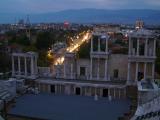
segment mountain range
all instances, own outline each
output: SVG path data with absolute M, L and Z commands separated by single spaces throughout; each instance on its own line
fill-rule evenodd
M 123 23 L 129 24 L 136 23 L 134 22 L 138 19 L 142 20 L 147 24 L 157 25 L 158 23 L 160 26 L 160 10 L 141 9 L 129 9 L 115 10 L 97 9 L 81 9 L 75 10 L 71 9 L 73 10 L 66 10 L 58 12 L 47 13 L 33 14 L 29 14 L 29 16 L 31 23 L 50 22 L 61 22 L 68 21 L 72 23 Z M 18 19 L 26 19 L 27 14 L 19 13 L 6 13 L 0 12 L 0 23 L 14 23 L 15 21 L 15 17 L 18 21 Z

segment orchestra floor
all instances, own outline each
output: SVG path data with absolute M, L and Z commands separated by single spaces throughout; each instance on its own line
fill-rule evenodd
M 129 111 L 130 101 L 126 99 L 114 99 L 110 101 L 109 101 L 107 97 L 104 97 L 98 98 L 97 102 L 93 96 L 68 95 L 70 96 L 64 95 L 56 95 L 49 93 L 43 93 L 36 95 L 31 94 L 27 94 L 18 98 L 15 105 L 9 112 L 9 114 L 17 115 L 27 117 L 35 118 L 39 118 L 49 120 L 116 120 L 125 113 Z

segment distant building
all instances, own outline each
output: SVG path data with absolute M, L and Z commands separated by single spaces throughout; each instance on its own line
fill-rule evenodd
M 114 25 L 110 24 L 112 25 L 109 24 L 107 25 L 98 25 L 92 29 L 94 30 L 92 31 L 99 33 L 110 33 L 110 34 L 119 32 L 120 30 L 120 25 Z
M 137 20 L 136 23 L 135 27 L 138 31 L 138 29 L 142 29 L 144 26 L 144 22 L 141 20 Z

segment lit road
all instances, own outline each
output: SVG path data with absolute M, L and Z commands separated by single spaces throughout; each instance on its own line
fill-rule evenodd
M 78 51 L 79 47 L 85 42 L 89 41 L 90 37 L 91 37 L 91 33 L 90 32 L 86 32 L 86 34 L 85 32 L 82 38 L 79 38 L 73 41 L 72 45 L 64 49 L 62 49 L 58 51 L 58 56 L 57 54 L 54 61 L 54 65 L 59 65 L 63 64 L 64 60 L 64 57 L 66 52 L 70 52 L 70 53 Z

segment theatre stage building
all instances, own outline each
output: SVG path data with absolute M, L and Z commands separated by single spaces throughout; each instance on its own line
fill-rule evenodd
M 93 31 L 92 34 L 91 40 L 87 43 L 89 47 L 89 55 L 85 58 L 80 58 L 77 53 L 71 52 L 65 54 L 65 58 L 63 64 L 56 65 L 54 73 L 56 73 L 51 77 L 41 77 L 36 79 L 37 86 L 41 92 L 46 92 L 58 94 L 60 93 L 64 93 L 69 95 L 73 94 L 89 96 L 95 96 L 95 95 L 103 97 L 111 96 L 113 98 L 125 98 L 127 93 L 126 88 L 130 85 L 136 85 L 139 80 L 146 79 L 150 79 L 150 81 L 154 80 L 154 76 L 156 53 L 156 40 L 154 35 L 151 31 L 140 29 L 128 34 L 128 44 L 123 54 L 123 52 L 116 54 L 112 51 L 110 43 L 112 40 L 110 36 L 107 32 L 103 31 Z M 20 75 L 20 73 L 24 73 L 24 77 L 27 74 L 31 75 L 30 77 L 38 75 L 37 71 L 36 62 L 37 57 L 31 57 L 31 62 L 30 66 L 31 70 L 28 70 L 28 68 L 25 68 L 24 72 L 20 72 L 21 70 L 20 66 L 14 69 L 13 74 L 15 77 Z M 13 54 L 14 58 L 18 55 Z M 13 68 L 16 65 L 12 65 Z

